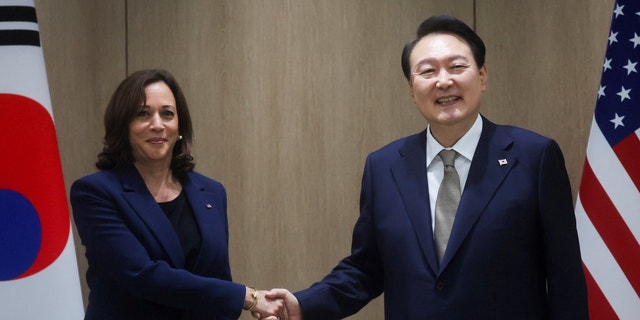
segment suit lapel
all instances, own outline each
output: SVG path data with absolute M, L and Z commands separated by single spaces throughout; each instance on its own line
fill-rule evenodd
M 477 146 L 457 212 L 455 220 L 444 257 L 441 266 L 443 270 L 458 250 L 489 202 L 493 197 L 502 182 L 517 162 L 518 158 L 510 152 L 513 141 L 510 137 L 503 135 L 497 130 L 497 126 L 483 117 L 483 128 L 480 140 Z
M 173 227 L 158 204 L 148 190 L 142 178 L 133 165 L 121 166 L 121 175 L 123 183 L 123 196 L 141 220 L 142 220 L 166 253 L 171 264 L 178 268 L 183 268 L 185 263 L 179 239 Z
M 402 198 L 406 210 L 423 253 L 432 272 L 437 273 L 438 267 L 436 255 L 433 243 L 433 235 L 431 225 L 431 215 L 429 203 L 429 196 L 427 180 L 426 161 L 426 130 L 416 135 L 409 137 L 402 148 L 399 150 L 401 157 L 391 168 L 392 173 Z

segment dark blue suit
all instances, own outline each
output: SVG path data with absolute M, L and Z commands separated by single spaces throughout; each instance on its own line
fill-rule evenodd
M 228 252 L 228 230 L 226 192 L 221 183 L 194 172 L 189 173 L 183 183 L 183 188 L 202 235 L 201 249 L 192 273 L 184 270 L 185 260 L 177 234 L 162 210 L 149 192 L 142 178 L 133 165 L 123 165 L 111 170 L 102 171 L 77 180 L 71 187 L 71 203 L 78 232 L 84 245 L 88 262 L 87 281 L 91 290 L 85 319 L 169 319 L 176 320 L 186 316 L 190 319 L 235 319 L 239 317 L 244 302 L 245 286 L 231 282 Z
M 483 129 L 470 169 L 442 265 L 438 265 L 433 239 L 426 168 L 426 131 L 396 141 L 367 156 L 363 177 L 360 204 L 361 212 L 353 232 L 352 253 L 338 264 L 335 269 L 320 282 L 305 290 L 296 293 L 306 320 L 321 319 L 339 319 L 356 312 L 372 299 L 384 292 L 385 318 L 403 320 L 434 319 L 506 319 L 513 320 L 536 319 L 587 319 L 586 287 L 579 250 L 570 186 L 561 151 L 554 141 L 529 131 L 509 126 L 498 126 L 483 118 Z

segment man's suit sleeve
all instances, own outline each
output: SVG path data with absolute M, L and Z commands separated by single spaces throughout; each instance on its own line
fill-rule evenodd
M 373 171 L 370 154 L 367 159 L 362 180 L 360 200 L 360 215 L 353 229 L 351 254 L 343 259 L 339 263 L 326 277 L 309 288 L 295 293 L 303 311 L 305 320 L 324 319 L 341 319 L 356 313 L 370 301 L 382 293 L 384 280 L 382 262 L 377 248 L 375 232 L 375 223 L 373 215 L 371 187 L 373 176 Z
M 539 182 L 540 194 L 539 205 L 541 214 L 543 245 L 545 249 L 545 261 L 547 272 L 548 298 L 550 315 L 550 319 L 588 319 L 587 292 L 576 228 L 576 223 L 570 184 L 561 150 L 553 140 L 544 152 L 539 173 Z

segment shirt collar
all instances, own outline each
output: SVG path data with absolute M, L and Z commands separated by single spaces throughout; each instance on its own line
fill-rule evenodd
M 472 159 L 481 136 L 483 125 L 481 116 L 478 114 L 477 118 L 472 126 L 458 141 L 455 145 L 451 147 L 468 161 Z M 432 160 L 436 157 L 441 150 L 446 148 L 439 143 L 432 135 L 430 131 L 430 124 L 426 131 L 427 138 L 426 139 L 426 163 L 427 167 L 431 164 Z

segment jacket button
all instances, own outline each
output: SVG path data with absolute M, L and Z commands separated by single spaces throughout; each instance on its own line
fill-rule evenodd
M 443 290 L 445 286 L 445 282 L 443 281 L 438 281 L 436 285 L 436 289 L 439 291 L 442 291 Z

